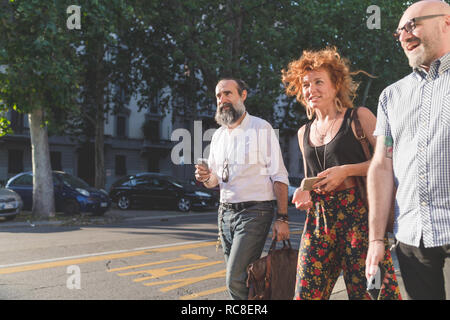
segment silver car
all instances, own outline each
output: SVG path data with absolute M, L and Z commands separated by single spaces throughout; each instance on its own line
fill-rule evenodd
M 13 191 L 5 188 L 0 188 L 0 218 L 6 220 L 11 220 L 15 218 L 20 211 L 23 205 L 22 199 L 21 199 L 20 195 Z

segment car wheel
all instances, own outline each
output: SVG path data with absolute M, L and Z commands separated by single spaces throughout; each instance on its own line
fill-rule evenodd
M 123 195 L 118 198 L 117 205 L 119 209 L 124 210 L 130 209 L 131 205 L 131 202 L 129 197 L 125 195 Z
M 188 199 L 183 197 L 179 199 L 178 204 L 178 209 L 183 212 L 187 212 L 190 211 L 191 207 L 191 201 Z
M 80 212 L 80 207 L 77 201 L 75 200 L 70 200 L 66 202 L 64 208 L 64 214 L 67 215 L 72 215 L 79 214 Z

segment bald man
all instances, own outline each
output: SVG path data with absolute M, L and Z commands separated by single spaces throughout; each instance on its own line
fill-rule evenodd
M 445 299 L 444 262 L 450 258 L 450 5 L 441 1 L 421 1 L 413 4 L 405 11 L 398 25 L 395 35 L 402 47 L 412 69 L 412 73 L 386 88 L 382 93 L 379 100 L 376 128 L 374 134 L 377 138 L 376 149 L 368 173 L 369 217 L 369 247 L 366 262 L 366 275 L 367 279 L 376 274 L 378 263 L 384 259 L 384 237 L 395 186 L 397 190 L 395 198 L 395 214 L 394 233 L 398 243 L 396 251 L 405 288 L 410 299 Z

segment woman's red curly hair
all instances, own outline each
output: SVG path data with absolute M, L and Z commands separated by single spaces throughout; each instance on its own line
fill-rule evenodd
M 343 108 L 352 108 L 358 85 L 352 79 L 352 75 L 362 72 L 368 74 L 363 71 L 359 71 L 355 73 L 350 73 L 349 62 L 346 58 L 341 57 L 337 51 L 336 47 L 329 47 L 317 51 L 309 50 L 304 50 L 300 58 L 289 63 L 287 70 L 282 69 L 282 82 L 286 89 L 287 96 L 296 96 L 296 100 L 301 103 L 307 108 L 307 104 L 302 93 L 303 78 L 309 71 L 313 71 L 323 69 L 327 71 L 337 91 L 336 96 L 340 101 Z

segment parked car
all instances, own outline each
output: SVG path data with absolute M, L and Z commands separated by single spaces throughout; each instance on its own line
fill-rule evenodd
M 93 188 L 89 186 L 86 182 L 79 178 L 61 171 L 53 171 L 53 177 L 55 200 L 55 210 L 59 212 L 61 211 L 68 215 L 77 214 L 81 212 L 90 212 L 95 215 L 102 215 L 111 207 L 111 201 L 106 191 Z M 19 194 L 23 201 L 23 210 L 31 210 L 32 206 L 33 179 L 32 172 L 20 173 L 8 180 L 5 188 L 13 190 Z
M 170 207 L 175 208 L 183 212 L 187 212 L 194 208 L 200 209 L 213 208 L 218 207 L 218 198 L 215 192 L 193 185 L 189 182 L 184 182 L 168 175 L 157 173 L 147 173 L 149 172 L 130 175 L 115 182 L 112 186 L 109 193 L 111 200 L 115 202 L 120 209 L 125 210 L 135 206 L 158 207 Z
M 23 205 L 22 199 L 21 199 L 20 195 L 13 191 L 5 188 L 0 188 L 0 217 L 6 220 L 13 220 L 19 213 Z

